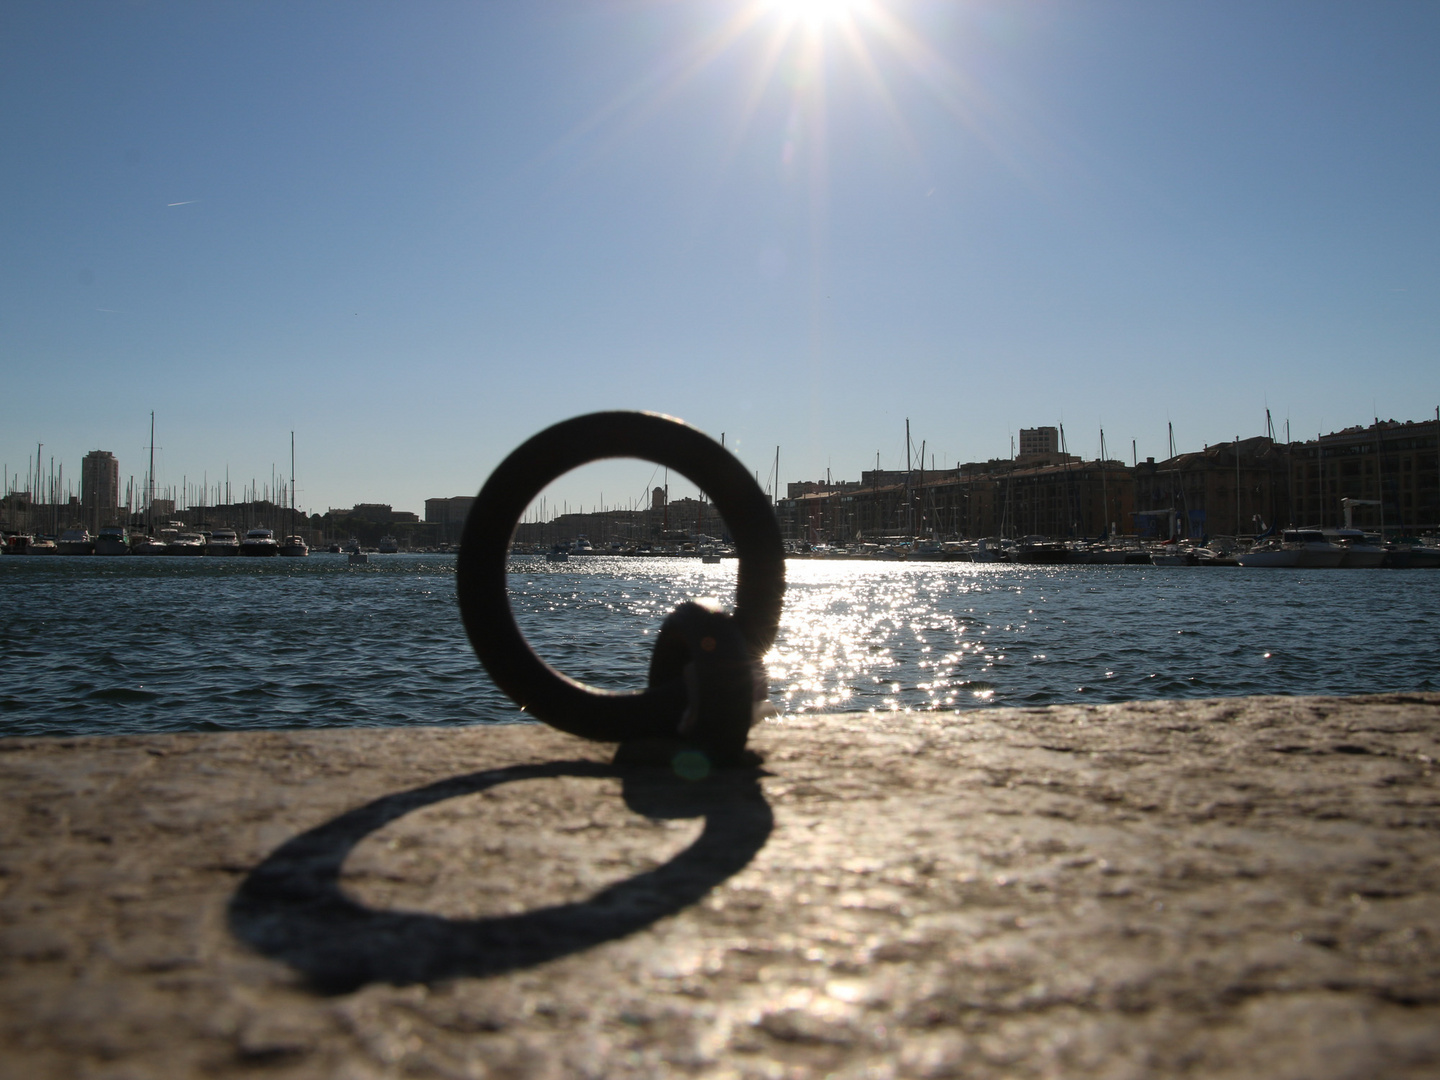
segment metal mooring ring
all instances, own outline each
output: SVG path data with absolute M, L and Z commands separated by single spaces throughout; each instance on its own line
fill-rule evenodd
M 758 662 L 776 638 L 784 594 L 784 550 L 778 522 L 768 500 L 743 465 L 713 439 L 676 419 L 653 413 L 615 411 L 589 414 L 556 424 L 526 441 L 498 466 L 481 489 L 466 521 L 457 563 L 457 591 L 463 621 L 475 652 L 497 685 L 530 715 L 560 730 L 597 741 L 619 742 L 637 738 L 675 736 L 688 702 L 684 679 L 674 678 L 639 692 L 608 691 L 583 684 L 553 669 L 536 655 L 516 625 L 507 590 L 507 560 L 513 534 L 525 510 L 551 481 L 580 466 L 602 459 L 632 457 L 667 466 L 697 484 L 713 501 L 730 530 L 740 559 L 733 617 L 753 662 Z

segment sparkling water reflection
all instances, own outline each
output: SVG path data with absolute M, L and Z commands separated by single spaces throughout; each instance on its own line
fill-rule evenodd
M 1387 570 L 1307 571 L 1137 567 L 1045 567 L 792 561 L 782 631 L 768 661 L 772 699 L 786 711 L 880 712 L 1263 693 L 1353 693 L 1440 688 L 1440 572 Z M 508 722 L 522 717 L 484 676 L 465 638 L 454 600 L 454 559 L 446 556 L 386 556 L 352 568 L 343 557 L 319 555 L 306 560 L 0 558 L 0 734 L 84 734 L 231 728 Z M 654 635 L 665 612 L 687 596 L 733 597 L 736 563 L 596 557 L 555 564 L 526 559 L 512 562 L 511 598 L 522 628 L 543 657 L 573 677 L 612 689 L 642 686 Z

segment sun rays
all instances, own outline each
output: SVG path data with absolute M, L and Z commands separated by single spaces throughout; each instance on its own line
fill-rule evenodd
M 548 149 L 546 158 L 580 149 L 580 158 L 595 163 L 615 152 L 626 137 L 645 127 L 690 86 L 723 61 L 738 67 L 731 107 L 723 122 L 722 150 L 716 182 L 720 182 L 744 144 L 758 136 L 777 139 L 772 148 L 778 177 L 804 183 L 821 200 L 827 183 L 825 154 L 827 126 L 842 119 L 830 115 L 831 88 L 847 80 L 866 87 L 889 119 L 919 175 L 927 172 L 918 140 L 913 135 L 893 83 L 910 78 L 963 127 L 986 140 L 982 118 L 988 109 L 983 96 L 905 20 L 903 7 L 874 0 L 749 0 L 739 3 L 680 48 L 662 55 L 656 65 L 595 109 Z

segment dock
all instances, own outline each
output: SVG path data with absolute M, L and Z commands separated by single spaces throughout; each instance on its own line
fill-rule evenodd
M 1440 693 L 1403 693 L 1350 698 L 1262 697 L 936 713 L 780 717 L 755 729 L 756 766 L 684 780 L 656 752 L 622 754 L 531 724 L 0 740 L 0 1076 L 9 1077 L 870 1077 L 1436 1077 L 1440 1068 Z

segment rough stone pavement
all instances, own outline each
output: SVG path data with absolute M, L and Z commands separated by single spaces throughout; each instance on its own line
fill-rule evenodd
M 1437 1077 L 1440 1061 L 1440 694 L 1396 694 L 1347 699 L 1254 698 L 879 717 L 785 718 L 756 729 L 763 766 L 686 782 L 659 765 L 611 764 L 612 752 L 532 725 L 0 741 L 0 1075 L 7 1077 L 1009 1077 Z

